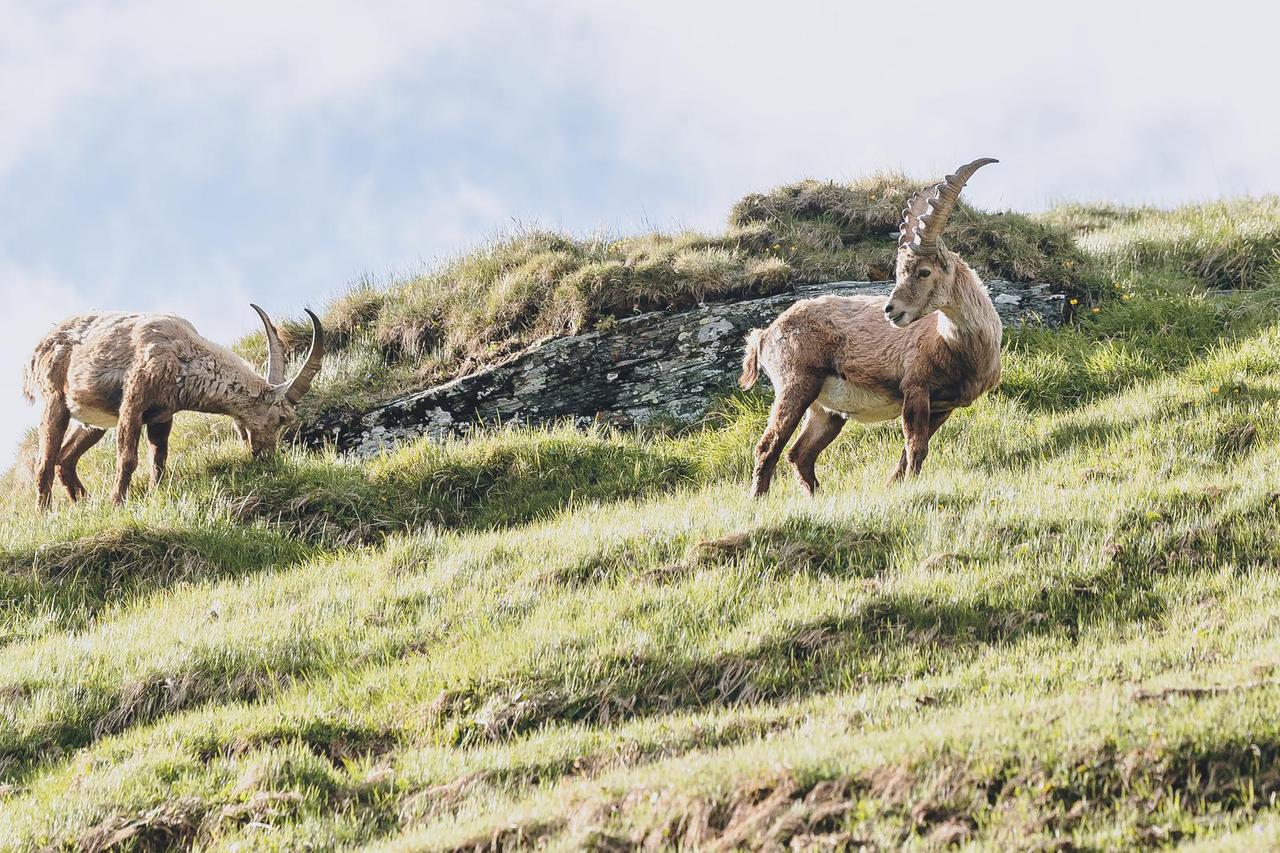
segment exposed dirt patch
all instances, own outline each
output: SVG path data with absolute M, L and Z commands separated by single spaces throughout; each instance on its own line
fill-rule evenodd
M 858 776 L 803 782 L 789 772 L 748 782 L 723 798 L 694 798 L 667 788 L 635 790 L 617 800 L 578 809 L 567 830 L 601 849 L 695 849 L 744 850 L 894 848 L 911 844 L 940 850 L 982 839 L 996 844 L 996 836 L 982 835 L 982 826 L 999 833 L 1000 843 L 1035 849 L 1072 849 L 1072 831 L 1089 820 L 1105 820 L 1119 813 L 1142 815 L 1132 837 L 1133 846 L 1162 846 L 1188 836 L 1195 828 L 1160 821 L 1166 799 L 1210 820 L 1207 829 L 1220 824 L 1224 814 L 1252 810 L 1280 790 L 1280 744 L 1252 742 L 1204 748 L 1197 744 L 1172 744 L 1162 751 L 1148 747 L 1119 750 L 1109 744 L 1067 755 L 1050 767 L 1012 757 L 1007 763 L 979 770 L 959 756 L 938 755 L 914 765 L 884 765 Z M 626 829 L 638 821 L 644 828 Z
M 865 576 L 881 572 L 890 564 L 896 550 L 906 539 L 906 530 L 868 527 L 860 528 L 803 518 L 792 518 L 779 525 L 733 534 L 717 539 L 699 542 L 685 559 L 698 567 L 720 565 L 742 559 L 754 559 L 767 568 L 783 571 Z
M 205 804 L 197 799 L 183 799 L 159 805 L 135 814 L 114 814 L 104 819 L 77 839 L 74 847 L 83 853 L 104 853 L 108 851 L 128 849 L 148 853 L 190 848 L 198 835 L 207 811 Z
M 894 552 L 905 540 L 905 531 L 873 528 L 862 529 L 795 517 L 779 525 L 735 533 L 686 545 L 679 539 L 656 542 L 651 538 L 623 542 L 556 572 L 557 582 L 575 584 L 607 581 L 639 576 L 656 583 L 675 582 L 701 570 L 749 560 L 768 571 L 870 576 L 882 572 L 893 558 Z
M 272 748 L 298 742 L 314 754 L 337 766 L 355 760 L 378 759 L 393 753 L 399 744 L 394 732 L 361 728 L 338 724 L 325 724 L 321 723 L 298 730 L 288 730 L 239 738 L 229 743 L 207 749 L 202 754 L 203 760 L 208 761 L 216 756 L 239 757 L 257 749 Z
M 137 724 L 148 722 L 164 715 L 195 706 L 214 697 L 250 701 L 277 690 L 288 678 L 287 674 L 249 671 L 243 671 L 229 681 L 224 681 L 215 674 L 190 672 L 177 672 L 171 675 L 133 682 L 122 690 L 113 706 L 93 722 L 89 729 L 90 741 L 117 733 Z
M 624 816 L 641 808 L 657 813 L 670 810 L 670 817 L 652 829 L 614 839 L 647 849 L 703 849 L 712 850 L 843 849 L 861 842 L 845 829 L 845 818 L 857 800 L 851 797 L 853 786 L 849 780 L 829 780 L 803 787 L 790 773 L 743 785 L 724 801 L 717 801 L 657 793 L 657 808 L 653 807 L 655 792 L 641 790 L 624 797 L 616 806 L 616 811 Z
M 480 771 L 465 774 L 447 782 L 426 787 L 411 794 L 402 800 L 398 812 L 399 820 L 404 824 L 427 821 L 451 812 L 459 806 L 481 786 L 491 779 L 492 774 Z
M 559 832 L 564 826 L 564 821 L 533 821 L 501 827 L 490 833 L 468 839 L 452 848 L 460 853 L 502 853 L 506 851 L 527 850 L 537 848 L 542 840 Z
M 1201 698 L 1224 695 L 1280 686 L 1280 680 L 1257 680 L 1238 684 L 1222 685 L 1183 685 L 1152 689 L 1139 689 L 1133 692 L 1133 698 L 1138 701 L 1153 701 L 1184 697 Z

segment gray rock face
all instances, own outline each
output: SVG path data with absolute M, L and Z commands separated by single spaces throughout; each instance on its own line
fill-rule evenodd
M 301 436 L 307 444 L 335 443 L 338 449 L 366 456 L 405 440 L 424 435 L 439 437 L 461 434 L 475 424 L 533 423 L 564 419 L 603 419 L 621 424 L 640 424 L 663 419 L 689 423 L 702 415 L 715 395 L 732 387 L 740 370 L 745 332 L 766 325 L 790 305 L 802 299 L 822 295 L 888 294 L 892 282 L 838 282 L 798 287 L 790 292 L 758 299 L 704 304 L 683 312 L 652 312 L 617 321 L 614 325 L 581 335 L 547 340 L 496 366 L 392 401 L 341 423 L 318 424 Z M 987 282 L 991 297 L 1006 326 L 1029 322 L 1054 325 L 1062 321 L 1065 299 L 1043 284 L 1014 284 L 998 280 Z

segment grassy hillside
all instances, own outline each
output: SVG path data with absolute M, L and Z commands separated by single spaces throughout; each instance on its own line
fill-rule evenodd
M 777 293 L 800 283 L 891 278 L 900 215 L 907 199 L 921 184 L 899 175 L 882 175 L 851 184 L 807 181 L 744 197 L 731 210 L 725 232 L 579 238 L 543 231 L 526 231 L 494 241 L 434 269 L 378 287 L 362 282 L 333 301 L 322 314 L 336 346 L 304 407 L 306 413 L 359 408 L 484 367 L 546 336 L 578 333 L 642 311 L 687 308 L 702 300 Z M 964 253 L 984 274 L 1010 279 L 1048 281 L 1066 288 L 1081 284 L 1082 257 L 1066 227 L 1013 213 L 986 213 L 960 203 L 950 230 L 950 244 Z M 284 342 L 299 357 L 310 343 L 311 325 L 303 318 L 281 323 Z M 260 362 L 265 356 L 265 341 L 260 333 L 242 342 L 242 353 Z
M 849 846 L 1105 849 L 1181 845 L 1247 849 L 1280 839 L 1280 538 L 1280 288 L 1274 282 L 1278 203 L 1261 199 L 1168 212 L 1071 207 L 1039 219 L 966 213 L 969 248 L 1009 241 L 995 225 L 1013 221 L 1078 290 L 1079 325 L 1008 333 L 1004 385 L 942 428 L 920 480 L 884 487 L 900 446 L 897 427 L 850 428 L 821 460 L 823 491 L 812 501 L 784 477 L 762 503 L 744 498 L 751 447 L 763 422 L 769 393 L 725 399 L 702 427 L 679 436 L 548 430 L 505 431 L 449 444 L 414 443 L 369 463 L 294 451 L 270 462 L 252 463 L 218 421 L 188 416 L 175 433 L 173 479 L 116 510 L 102 502 L 113 460 L 105 447 L 85 457 L 94 502 L 40 517 L 21 471 L 6 476 L 0 505 L 0 849 L 154 850 L 193 843 L 207 849 L 416 849 Z M 450 280 L 498 299 L 519 277 L 449 278 L 549 237 L 528 236 L 487 248 L 432 276 L 338 301 L 328 316 L 351 311 L 349 344 L 326 378 L 334 400 L 361 358 L 386 381 L 414 368 L 406 346 L 390 361 L 377 335 L 435 316 L 435 339 L 463 341 L 480 299 L 451 301 Z M 733 229 L 804 227 L 811 184 L 747 198 L 735 209 Z M 646 236 L 600 252 L 667 251 L 689 239 Z M 550 274 L 531 302 L 550 312 L 544 293 L 579 287 L 577 273 Z M 604 322 L 613 284 L 601 284 L 578 323 Z M 846 212 L 848 223 L 889 215 L 869 204 Z M 553 329 L 525 324 L 512 339 Z

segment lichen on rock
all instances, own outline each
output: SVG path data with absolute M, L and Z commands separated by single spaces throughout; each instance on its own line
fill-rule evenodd
M 413 393 L 339 421 L 313 425 L 303 432 L 302 441 L 314 445 L 333 443 L 340 450 L 367 456 L 419 435 L 442 437 L 461 434 L 477 424 L 536 423 L 568 419 L 588 421 L 600 418 L 619 425 L 661 421 L 692 422 L 705 412 L 717 393 L 730 389 L 740 367 L 744 334 L 752 328 L 766 325 L 794 302 L 818 295 L 888 294 L 892 282 L 837 282 L 798 287 L 789 292 L 757 299 L 705 303 L 685 312 L 648 312 L 618 321 L 609 328 L 545 341 L 496 366 L 429 389 Z M 987 282 L 994 303 L 1006 326 L 1030 322 L 1052 325 L 1061 323 L 1064 299 L 1046 284 L 1012 283 L 998 280 Z

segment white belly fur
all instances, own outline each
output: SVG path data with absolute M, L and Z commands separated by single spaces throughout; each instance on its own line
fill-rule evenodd
M 87 407 L 71 408 L 70 415 L 77 421 L 85 426 L 103 429 L 112 428 L 118 426 L 118 415 L 105 411 Z
M 869 389 L 855 385 L 835 377 L 829 377 L 824 382 L 816 402 L 829 411 L 841 414 L 863 423 L 872 423 L 895 419 L 901 415 L 901 403 Z

